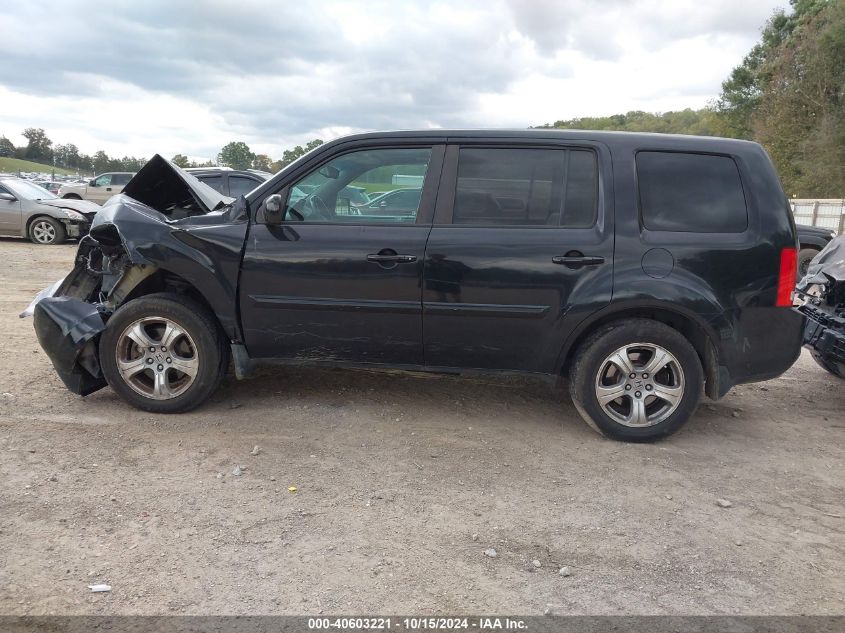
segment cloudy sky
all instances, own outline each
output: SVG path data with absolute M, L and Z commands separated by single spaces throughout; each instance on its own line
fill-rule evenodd
M 605 115 L 633 110 L 659 111 L 703 107 L 718 94 L 721 82 L 758 39 L 763 22 L 787 0 L 509 0 L 431 2 L 412 0 L 262 2 L 255 0 L 36 1 L 0 0 L 0 131 L 18 145 L 26 143 L 19 133 L 26 127 L 43 127 L 55 143 L 73 142 L 86 154 L 101 149 L 112 155 L 186 154 L 199 158 L 213 157 L 228 140 L 243 140 L 255 151 L 279 158 L 282 150 L 317 137 L 327 140 L 353 131 L 437 127 L 525 127 L 578 116 Z

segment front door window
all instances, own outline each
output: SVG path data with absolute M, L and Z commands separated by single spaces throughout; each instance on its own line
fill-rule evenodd
M 414 223 L 419 208 L 420 194 L 431 156 L 431 148 L 406 148 L 356 151 L 336 157 L 291 186 L 286 209 L 286 222 L 340 223 Z M 371 196 L 371 192 L 380 192 L 380 196 Z

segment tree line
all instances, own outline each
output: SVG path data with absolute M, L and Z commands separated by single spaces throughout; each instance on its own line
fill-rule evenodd
M 631 112 L 608 117 L 580 118 L 558 121 L 540 127 L 711 135 L 754 140 L 761 143 L 769 153 L 781 177 L 786 193 L 792 197 L 823 198 L 845 198 L 845 0 L 790 0 L 790 12 L 779 10 L 765 23 L 760 40 L 723 83 L 719 97 L 707 108 L 658 114 Z
M 81 153 L 75 144 L 54 144 L 42 128 L 26 128 L 21 135 L 28 140 L 26 146 L 16 147 L 5 135 L 0 135 L 0 157 L 14 157 L 50 166 L 94 174 L 112 171 L 137 171 L 147 162 L 147 158 L 128 157 L 111 157 L 101 150 L 92 155 Z M 192 161 L 182 154 L 176 154 L 171 160 L 180 167 L 203 167 L 226 166 L 235 169 L 255 169 L 275 173 L 301 156 L 323 143 L 321 139 L 315 139 L 304 145 L 285 150 L 281 158 L 274 160 L 264 154 L 254 154 L 247 144 L 241 141 L 233 141 L 224 146 L 214 161 L 200 162 Z

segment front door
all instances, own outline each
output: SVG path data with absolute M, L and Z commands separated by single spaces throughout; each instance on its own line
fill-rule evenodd
M 280 183 L 280 192 L 287 198 L 284 222 L 274 225 L 258 221 L 251 227 L 244 256 L 240 287 L 240 302 L 245 345 L 253 358 L 281 358 L 316 362 L 367 363 L 412 366 L 422 366 L 421 280 L 426 241 L 431 227 L 436 184 L 442 162 L 443 146 L 370 148 L 346 152 L 316 166 L 311 172 L 291 183 Z M 383 191 L 405 187 L 397 183 L 416 179 L 430 195 L 423 195 L 418 208 L 409 213 L 407 209 L 380 208 L 377 213 L 363 213 L 344 195 L 347 190 Z
M 613 236 L 609 157 L 602 146 L 521 145 L 511 146 L 500 142 L 493 146 L 480 143 L 448 147 L 435 218 L 426 253 L 423 296 L 425 364 L 432 368 L 456 367 L 554 373 L 565 335 L 591 313 L 608 304 L 612 294 Z
M 0 193 L 16 198 L 13 200 L 0 199 L 0 233 L 5 234 L 20 235 L 22 227 L 22 213 L 21 202 L 13 192 L 6 187 L 0 186 Z
M 86 190 L 86 198 L 101 205 L 113 195 L 112 190 L 112 174 L 103 174 L 94 179 L 93 184 L 89 184 Z

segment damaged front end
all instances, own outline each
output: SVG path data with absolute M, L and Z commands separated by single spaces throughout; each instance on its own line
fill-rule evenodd
M 820 366 L 837 376 L 845 379 L 845 236 L 840 236 L 829 243 L 810 263 L 807 275 L 798 283 L 795 294 L 798 311 L 806 317 L 804 333 L 804 345 L 811 350 L 813 356 Z
M 231 340 L 239 339 L 236 307 L 237 270 L 248 223 L 244 198 L 236 201 L 220 194 L 158 155 L 147 163 L 125 187 L 123 194 L 113 197 L 98 213 L 88 235 L 80 241 L 72 270 L 65 278 L 39 293 L 21 317 L 32 315 L 37 338 L 63 382 L 72 392 L 85 396 L 107 385 L 99 364 L 99 339 L 111 315 L 127 300 L 151 292 L 192 293 L 210 308 Z

